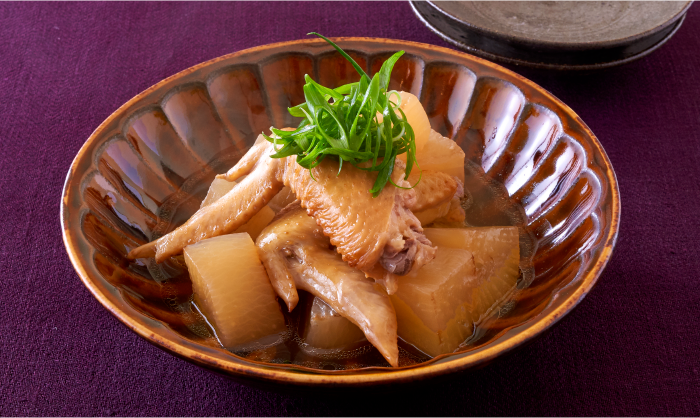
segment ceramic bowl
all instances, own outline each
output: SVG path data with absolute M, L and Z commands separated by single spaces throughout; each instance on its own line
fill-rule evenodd
M 393 51 L 406 50 L 393 72 L 390 88 L 409 91 L 420 97 L 434 129 L 458 142 L 476 170 L 505 187 L 508 203 L 519 209 L 521 227 L 534 242 L 534 276 L 520 287 L 507 313 L 502 313 L 479 340 L 462 351 L 396 369 L 381 367 L 340 371 L 314 369 L 298 365 L 265 363 L 265 358 L 241 358 L 217 346 L 188 306 L 192 286 L 177 259 L 160 265 L 148 260 L 127 261 L 128 250 L 158 237 L 184 221 L 197 209 L 210 181 L 244 154 L 259 132 L 273 126 L 288 126 L 294 122 L 285 109 L 303 101 L 303 75 L 308 73 L 324 85 L 333 86 L 358 79 L 351 66 L 321 40 L 304 40 L 256 47 L 205 62 L 166 79 L 131 99 L 102 123 L 88 139 L 72 163 L 63 191 L 61 217 L 65 247 L 79 276 L 100 303 L 129 328 L 153 344 L 198 365 L 244 381 L 305 386 L 362 386 L 413 381 L 482 366 L 537 337 L 571 311 L 593 287 L 610 257 L 618 231 L 620 204 L 615 174 L 600 143 L 584 123 L 571 109 L 533 82 L 488 61 L 448 49 L 406 41 L 366 38 L 341 38 L 336 41 L 372 74 Z

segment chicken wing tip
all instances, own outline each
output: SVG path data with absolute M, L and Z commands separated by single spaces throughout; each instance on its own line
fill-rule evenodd
M 133 249 L 127 254 L 127 259 L 134 260 L 140 258 L 150 258 L 156 256 L 156 245 L 157 241 L 154 240 L 148 243 Z

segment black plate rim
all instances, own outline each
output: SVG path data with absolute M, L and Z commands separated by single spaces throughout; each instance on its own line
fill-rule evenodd
M 669 33 L 648 48 L 633 55 L 618 59 L 590 64 L 574 64 L 552 63 L 524 60 L 503 55 L 477 48 L 454 39 L 437 28 L 429 21 L 425 17 L 417 8 L 414 3 L 420 2 L 429 3 L 429 1 L 411 0 L 409 3 L 414 13 L 417 17 L 426 27 L 445 41 L 462 50 L 477 56 L 499 63 L 526 67 L 545 70 L 572 71 L 588 71 L 608 68 L 630 63 L 646 56 L 657 49 L 668 41 L 678 30 L 682 25 L 685 20 L 687 10 L 694 1 L 690 0 L 679 17 L 675 22 L 675 26 L 671 29 Z M 666 24 L 661 30 L 669 26 Z M 446 15 L 450 19 L 454 19 L 450 16 Z M 541 45 L 534 42 L 533 45 Z
M 634 35 L 605 41 L 583 42 L 571 42 L 571 43 L 552 41 L 536 41 L 526 37 L 501 32 L 472 24 L 459 19 L 459 18 L 448 13 L 437 5 L 438 1 L 432 0 L 411 0 L 411 4 L 421 1 L 431 6 L 432 9 L 461 26 L 477 34 L 493 37 L 504 41 L 513 42 L 534 47 L 543 47 L 553 49 L 561 49 L 566 51 L 611 48 L 624 45 L 631 44 L 641 41 L 665 29 L 669 26 L 675 23 L 684 16 L 689 8 L 692 4 L 694 0 L 687 0 L 685 5 L 675 14 L 671 18 L 656 26 L 646 31 Z

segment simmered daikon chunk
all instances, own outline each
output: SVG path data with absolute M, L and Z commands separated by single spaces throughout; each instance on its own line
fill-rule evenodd
M 416 147 L 416 159 L 421 169 L 441 171 L 457 177 L 464 183 L 464 162 L 465 152 L 452 140 L 447 138 L 432 130 L 426 113 L 418 98 L 413 94 L 400 91 L 401 101 L 400 107 L 414 132 Z M 408 155 L 402 154 L 397 157 L 405 162 Z M 381 114 L 378 119 L 382 120 Z
M 238 228 L 234 233 L 243 233 L 245 232 L 249 234 L 252 240 L 256 240 L 262 231 L 271 221 L 274 217 L 275 213 L 270 207 L 266 205 L 255 215 L 245 224 Z
M 452 352 L 473 333 L 473 324 L 481 319 L 490 309 L 503 300 L 514 287 L 519 275 L 519 236 L 517 227 L 486 227 L 482 228 L 425 228 L 425 234 L 438 249 L 435 259 L 421 269 L 401 278 L 398 291 L 391 298 L 397 313 L 399 336 L 431 356 Z
M 238 228 L 234 233 L 241 233 L 245 232 L 249 234 L 254 241 L 263 229 L 268 225 L 274 216 L 274 212 L 270 207 L 266 205 L 245 224 Z M 238 183 L 216 178 L 212 183 L 204 200 L 200 206 L 203 207 L 210 205 L 230 191 Z
M 422 151 L 416 153 L 416 158 L 419 165 L 422 170 L 432 170 L 444 172 L 456 177 L 464 184 L 464 166 L 465 154 L 463 150 L 451 139 L 444 137 L 435 131 L 431 130 L 427 141 Z
M 428 117 L 418 98 L 411 93 L 402 91 L 399 93 L 401 100 L 399 107 L 403 112 L 414 133 L 416 148 L 416 155 L 420 154 L 428 141 L 430 135 L 431 129 Z M 396 157 L 406 162 L 407 154 L 403 153 Z M 383 115 L 378 112 L 377 117 L 380 124 L 383 119 Z M 392 95 L 390 100 L 395 103 L 397 102 L 396 96 Z M 401 117 L 401 113 L 397 111 L 397 116 Z
M 310 308 L 308 316 L 305 321 L 303 332 L 303 338 L 306 343 L 315 348 L 328 349 L 339 349 L 352 348 L 357 345 L 367 341 L 362 331 L 354 324 L 336 312 L 327 304 L 317 297 L 314 297 L 310 303 Z
M 184 249 L 184 255 L 193 285 L 193 290 L 197 304 L 213 326 L 220 341 L 224 347 L 231 349 L 239 349 L 254 342 L 265 344 L 274 343 L 286 330 L 285 321 L 264 268 L 258 257 L 257 250 L 249 235 L 242 233 L 218 236 L 201 241 Z
M 460 249 L 438 247 L 435 259 L 417 271 L 413 271 L 400 279 L 398 290 L 391 298 L 397 314 L 398 326 L 398 335 L 406 341 L 432 356 L 454 351 L 472 332 L 472 320 L 467 299 L 470 292 L 477 284 L 478 279 L 472 254 L 468 251 Z
M 211 184 L 208 190 L 207 194 L 205 198 L 201 203 L 200 208 L 202 208 L 210 205 L 222 197 L 230 191 L 238 183 L 234 181 L 229 181 L 222 179 L 215 178 Z
M 426 113 L 422 105 L 417 97 L 411 93 L 403 91 L 399 92 L 401 98 L 401 103 L 399 107 L 404 113 L 408 122 L 413 130 L 415 136 L 416 150 L 417 156 L 423 150 L 427 142 L 428 142 L 431 130 L 430 123 Z M 390 100 L 394 101 L 396 97 L 392 97 Z M 405 154 L 403 158 L 405 159 Z
M 504 295 L 514 288 L 520 273 L 519 269 L 520 253 L 518 227 L 478 227 L 476 228 L 425 228 L 425 235 L 433 244 L 439 247 L 447 247 L 464 249 L 472 252 L 480 280 L 480 286 L 473 291 L 472 313 L 474 321 L 478 321 L 491 307 L 502 299 Z

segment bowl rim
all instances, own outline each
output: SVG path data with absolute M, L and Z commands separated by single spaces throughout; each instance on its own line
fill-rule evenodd
M 368 37 L 333 37 L 334 42 L 359 42 L 409 45 L 416 48 L 433 50 L 461 59 L 465 58 L 505 74 L 533 88 L 555 103 L 574 120 L 579 121 L 583 131 L 591 140 L 591 145 L 600 155 L 604 164 L 601 169 L 610 183 L 611 192 L 612 218 L 601 250 L 590 269 L 581 279 L 579 287 L 558 306 L 544 317 L 506 339 L 457 359 L 437 362 L 411 368 L 395 370 L 389 369 L 376 372 L 363 372 L 352 374 L 313 374 L 303 370 L 265 368 L 263 364 L 250 361 L 224 361 L 206 353 L 192 348 L 156 332 L 113 303 L 91 279 L 78 250 L 78 243 L 74 242 L 68 232 L 66 213 L 69 208 L 69 185 L 77 174 L 78 163 L 84 159 L 92 144 L 100 138 L 103 131 L 127 109 L 153 91 L 170 82 L 214 63 L 247 54 L 283 47 L 288 50 L 298 45 L 325 42 L 319 39 L 303 39 L 262 45 L 228 54 L 194 65 L 160 81 L 136 95 L 118 108 L 97 127 L 82 146 L 71 163 L 62 191 L 60 212 L 63 241 L 72 264 L 80 279 L 92 294 L 113 316 L 148 342 L 175 355 L 205 368 L 248 380 L 318 387 L 362 386 L 409 382 L 438 376 L 457 371 L 482 366 L 502 355 L 524 345 L 551 327 L 577 306 L 593 287 L 610 259 L 618 236 L 620 213 L 620 197 L 617 179 L 609 159 L 598 139 L 584 122 L 564 103 L 542 87 L 520 75 L 497 64 L 463 52 L 429 44 L 402 40 Z

